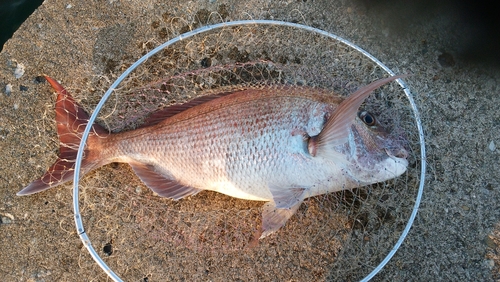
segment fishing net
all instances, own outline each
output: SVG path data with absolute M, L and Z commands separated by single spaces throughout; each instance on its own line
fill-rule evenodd
M 404 141 L 409 154 L 407 172 L 395 179 L 365 187 L 323 195 L 307 199 L 294 216 L 277 232 L 255 244 L 251 244 L 256 229 L 260 226 L 262 202 L 240 200 L 213 192 L 204 191 L 194 196 L 178 201 L 158 197 L 145 187 L 126 164 L 109 165 L 89 174 L 80 181 L 80 207 L 86 231 L 98 253 L 110 268 L 126 281 L 187 280 L 255 280 L 300 281 L 334 280 L 353 281 L 361 279 L 375 269 L 394 247 L 410 218 L 419 189 L 421 165 L 419 135 L 413 112 L 401 86 L 394 82 L 375 90 L 363 107 L 376 115 L 393 137 Z M 303 86 L 327 89 L 338 95 L 346 96 L 368 83 L 387 76 L 387 72 L 359 51 L 339 41 L 317 33 L 289 26 L 262 24 L 252 24 L 218 28 L 205 31 L 175 43 L 143 62 L 116 88 L 97 116 L 99 123 L 115 132 L 133 129 L 141 125 L 147 115 L 162 108 L 229 89 L 260 87 L 264 85 L 283 86 Z M 82 103 L 93 104 L 124 69 L 132 64 L 133 60 L 122 62 L 109 72 L 103 72 L 92 80 L 94 93 L 88 93 Z M 95 279 L 104 279 L 104 272 Z

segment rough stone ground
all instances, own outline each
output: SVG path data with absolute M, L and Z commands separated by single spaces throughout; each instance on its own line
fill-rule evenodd
M 47 84 L 34 79 L 41 74 L 49 74 L 61 81 L 82 99 L 95 77 L 119 66 L 121 61 L 132 61 L 140 57 L 142 52 L 176 35 L 163 33 L 160 25 L 172 24 L 169 29 L 181 33 L 208 20 L 203 16 L 214 11 L 225 20 L 250 19 L 277 19 L 305 23 L 337 34 L 358 44 L 399 73 L 414 73 L 407 80 L 417 101 L 425 127 L 429 166 L 426 188 L 418 215 L 409 236 L 395 256 L 375 279 L 386 281 L 489 281 L 500 279 L 500 238 L 499 127 L 500 121 L 498 116 L 500 72 L 492 68 L 462 62 L 456 55 L 460 34 L 454 27 L 457 20 L 453 10 L 433 11 L 400 29 L 379 10 L 372 10 L 357 2 L 345 1 L 276 1 L 260 0 L 242 1 L 236 4 L 231 1 L 97 1 L 75 2 L 47 0 L 18 30 L 0 55 L 0 86 L 12 85 L 12 93 L 0 93 L 0 200 L 0 274 L 3 281 L 105 281 L 105 276 L 89 256 L 74 230 L 69 189 L 58 188 L 28 197 L 18 197 L 14 194 L 42 173 L 54 159 L 57 148 L 53 118 L 53 95 Z M 150 272 L 134 272 L 141 261 L 122 263 L 111 256 L 109 261 L 119 274 L 125 273 L 135 281 L 147 276 L 150 281 L 172 280 L 225 281 L 231 280 L 294 281 L 339 279 L 308 263 L 315 258 L 303 257 L 297 252 L 298 261 L 281 262 L 279 252 L 256 257 L 244 252 L 238 259 L 234 253 L 224 257 L 211 257 L 208 253 L 198 256 L 189 249 L 179 254 L 165 253 L 151 259 L 169 269 L 170 277 L 157 277 L 152 267 Z M 112 186 L 129 180 L 112 178 L 116 170 L 127 170 L 126 166 L 105 167 L 94 174 L 94 178 L 101 177 Z M 109 234 L 99 234 L 113 241 L 113 231 L 126 217 L 112 220 Z M 18 80 L 13 74 L 17 64 L 23 64 L 25 72 Z M 271 264 L 272 271 L 261 272 L 253 266 Z M 99 225 L 101 213 L 87 220 Z M 115 250 L 116 254 L 126 255 L 126 250 Z M 232 270 L 227 272 L 226 263 L 232 263 Z M 295 251 L 293 244 L 283 252 Z M 167 17 L 179 17 L 180 21 L 171 21 Z M 96 105 L 91 98 L 86 103 Z

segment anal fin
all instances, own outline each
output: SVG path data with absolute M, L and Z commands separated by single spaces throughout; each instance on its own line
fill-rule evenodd
M 160 196 L 178 200 L 188 196 L 194 195 L 201 191 L 201 189 L 199 189 L 184 185 L 175 180 L 171 179 L 155 169 L 154 165 L 140 163 L 136 162 L 137 163 L 129 163 L 136 174 L 146 185 L 149 188 Z

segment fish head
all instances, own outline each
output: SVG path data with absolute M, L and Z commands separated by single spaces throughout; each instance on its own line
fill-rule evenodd
M 359 110 L 353 124 L 352 124 L 345 152 L 347 156 L 349 174 L 358 182 L 369 184 L 387 180 L 402 175 L 407 169 L 408 163 L 407 159 L 408 153 L 404 146 L 407 142 L 403 137 L 391 134 L 383 127 L 374 115 L 364 110 Z
M 311 156 L 325 159 L 336 167 L 340 167 L 351 184 L 346 186 L 355 187 L 360 184 L 365 185 L 383 181 L 397 177 L 406 171 L 408 164 L 407 158 L 408 154 L 403 145 L 408 143 L 402 138 L 394 138 L 395 134 L 389 134 L 371 113 L 360 109 L 361 105 L 371 92 L 377 88 L 396 79 L 405 77 L 408 75 L 400 75 L 377 80 L 359 89 L 350 95 L 339 104 L 328 118 L 323 128 L 319 134 L 308 139 L 307 149 Z

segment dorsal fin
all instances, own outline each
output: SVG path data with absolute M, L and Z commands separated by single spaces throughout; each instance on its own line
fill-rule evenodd
M 329 154 L 334 159 L 336 155 L 333 149 L 334 146 L 340 145 L 346 142 L 349 134 L 349 129 L 354 121 L 359 108 L 363 102 L 369 95 L 372 91 L 385 84 L 394 80 L 408 76 L 409 75 L 399 75 L 378 80 L 373 82 L 368 85 L 363 87 L 352 94 L 343 101 L 339 105 L 332 116 L 327 121 L 321 132 L 316 136 L 310 138 L 308 146 L 309 147 L 309 151 L 313 156 L 321 153 L 318 151 Z
M 151 126 L 159 123 L 166 119 L 184 111 L 188 109 L 219 98 L 220 98 L 240 91 L 244 89 L 237 89 L 239 90 L 230 91 L 214 94 L 198 97 L 191 100 L 185 103 L 181 104 L 175 104 L 159 110 L 154 112 L 147 117 L 144 122 L 139 128 Z

